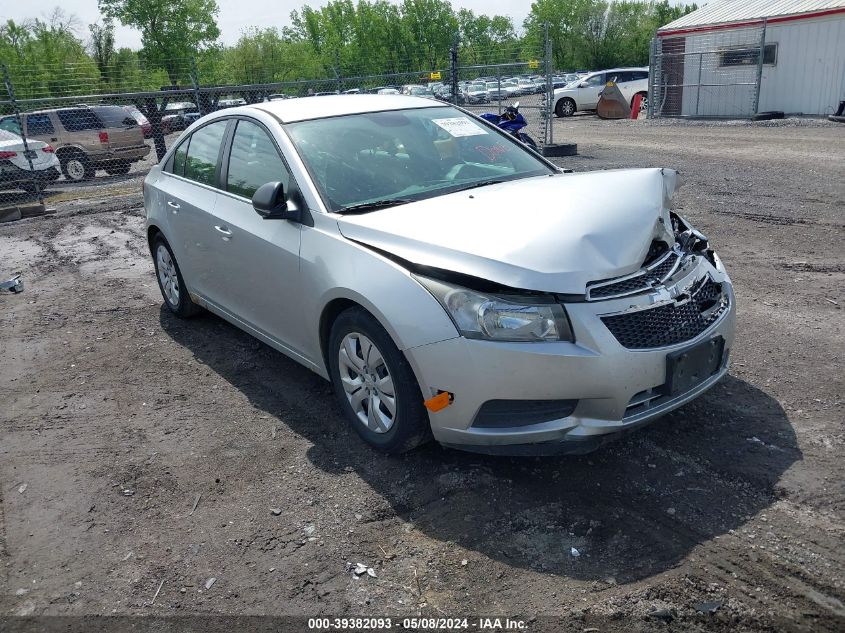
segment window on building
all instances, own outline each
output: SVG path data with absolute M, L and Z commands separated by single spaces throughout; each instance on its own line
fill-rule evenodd
M 719 54 L 719 65 L 722 67 L 739 66 L 756 66 L 759 61 L 759 47 L 740 47 L 721 50 Z M 775 65 L 777 58 L 777 43 L 770 43 L 765 45 L 764 49 L 763 62 L 766 65 Z

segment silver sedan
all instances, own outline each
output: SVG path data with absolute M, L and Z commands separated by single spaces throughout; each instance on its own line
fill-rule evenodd
M 725 374 L 734 337 L 735 307 L 731 281 L 706 237 L 670 208 L 677 175 L 669 169 L 639 169 L 573 174 L 561 170 L 498 129 L 460 109 L 427 99 L 394 95 L 339 96 L 266 102 L 213 113 L 192 124 L 143 184 L 149 243 L 165 305 L 180 318 L 210 310 L 332 382 L 343 413 L 364 441 L 388 453 L 408 450 L 431 438 L 454 448 L 499 454 L 559 454 L 593 450 L 606 439 L 655 419 L 705 392 Z

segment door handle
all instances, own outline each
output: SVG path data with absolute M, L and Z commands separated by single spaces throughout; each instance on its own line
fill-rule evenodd
M 216 231 L 217 231 L 223 235 L 223 239 L 227 241 L 231 239 L 232 233 L 225 225 L 221 226 L 216 224 L 214 227 Z
M 167 205 L 173 209 L 174 213 L 181 208 L 179 204 L 172 201 L 167 201 Z

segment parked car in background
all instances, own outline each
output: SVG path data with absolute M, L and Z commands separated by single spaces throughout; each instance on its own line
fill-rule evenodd
M 520 96 L 521 95 L 530 95 L 538 92 L 537 87 L 534 81 L 530 79 L 524 78 L 520 78 L 516 80 Z
M 228 98 L 219 100 L 217 104 L 218 109 L 240 106 L 241 105 L 245 105 L 246 101 L 242 98 Z
M 42 188 L 60 177 L 60 163 L 53 148 L 50 144 L 34 139 L 28 139 L 26 146 L 21 136 L 5 129 L 0 129 L 0 189 L 21 189 L 28 192 L 36 191 L 36 179 Z
M 377 94 L 382 95 L 396 95 L 401 94 L 399 90 L 395 88 L 382 88 L 377 91 Z
M 49 143 L 55 150 L 65 177 L 70 180 L 79 181 L 92 178 L 98 168 L 112 175 L 128 173 L 132 163 L 139 161 L 148 155 L 151 149 L 144 141 L 142 128 L 137 121 L 123 106 L 102 105 L 69 107 L 31 112 L 22 115 L 26 137 Z M 0 119 L 0 128 L 21 134 L 14 116 Z
M 165 134 L 186 129 L 189 124 L 185 116 L 188 113 L 198 113 L 197 105 L 192 102 L 176 102 L 166 104 L 161 121 L 162 129 Z
M 481 82 L 469 84 L 469 85 L 465 92 L 466 98 L 468 104 L 485 104 L 489 102 L 489 99 L 486 84 Z
M 501 83 L 494 81 L 486 83 L 486 89 L 489 100 L 503 100 L 508 98 L 508 93 L 504 86 L 504 82 Z
M 554 112 L 559 117 L 571 116 L 577 111 L 592 110 L 596 108 L 601 92 L 608 81 L 614 81 L 621 91 L 627 102 L 632 104 L 635 95 L 639 94 L 646 98 L 648 94 L 648 84 L 649 70 L 647 66 L 637 68 L 618 68 L 594 72 L 563 87 L 554 90 Z
M 425 86 L 412 84 L 409 84 L 402 86 L 401 94 L 412 96 L 428 97 L 432 97 L 435 95 Z
M 141 127 L 145 139 L 151 138 L 153 133 L 152 126 L 146 116 L 135 106 L 124 106 L 135 119 Z
M 432 437 L 446 446 L 485 453 L 525 455 L 589 452 L 613 436 L 640 427 L 706 392 L 726 374 L 734 341 L 735 304 L 731 281 L 707 238 L 671 209 L 677 173 L 659 168 L 567 173 L 497 128 L 450 105 L 429 99 L 359 95 L 261 103 L 211 114 L 175 144 L 145 178 L 146 234 L 165 307 L 177 317 L 189 317 L 206 308 L 331 381 L 343 416 L 366 443 L 388 453 L 407 451 Z

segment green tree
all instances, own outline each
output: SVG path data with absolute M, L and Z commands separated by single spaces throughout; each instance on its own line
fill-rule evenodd
M 100 72 L 103 81 L 109 83 L 115 51 L 114 32 L 114 22 L 110 19 L 106 19 L 102 25 L 98 22 L 89 25 L 89 30 L 91 34 L 91 39 L 90 46 L 91 54 Z
M 107 18 L 117 19 L 121 24 L 138 29 L 141 33 L 142 46 L 141 55 L 147 62 L 164 68 L 172 84 L 188 81 L 190 68 L 189 58 L 212 47 L 220 34 L 216 21 L 219 9 L 215 0 L 98 0 L 100 11 Z

